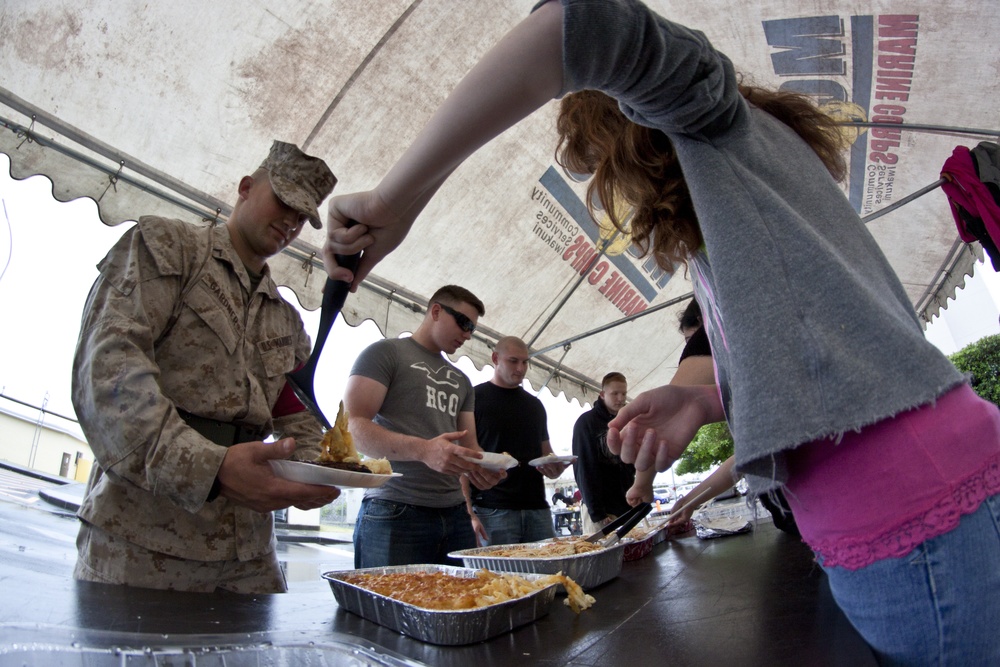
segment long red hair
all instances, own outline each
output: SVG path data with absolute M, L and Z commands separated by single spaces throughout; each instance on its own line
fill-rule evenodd
M 587 194 L 588 209 L 597 219 L 595 207 L 598 200 L 609 219 L 618 229 L 629 233 L 643 256 L 651 252 L 659 266 L 668 270 L 687 261 L 702 244 L 702 237 L 689 192 L 672 143 L 662 131 L 635 124 L 626 118 L 613 98 L 599 91 L 587 90 L 566 95 L 562 100 L 557 125 L 559 140 L 556 150 L 556 162 L 569 171 L 592 175 Z M 835 179 L 841 180 L 846 172 L 841 139 L 835 120 L 818 109 L 809 98 L 803 95 L 740 85 L 740 92 L 747 101 L 791 127 L 819 156 Z

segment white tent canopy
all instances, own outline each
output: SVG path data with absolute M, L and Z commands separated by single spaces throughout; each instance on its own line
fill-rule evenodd
M 530 10 L 535 0 L 430 0 L 231 2 L 122 3 L 105 0 L 8 0 L 0 9 L 0 151 L 10 156 L 14 178 L 46 174 L 58 200 L 92 197 L 110 226 L 150 213 L 200 222 L 227 215 L 240 177 L 258 165 L 274 138 L 290 141 L 327 160 L 340 180 L 336 192 L 370 189 L 392 165 L 454 85 L 485 51 Z M 481 368 L 499 335 L 519 335 L 540 351 L 529 380 L 589 401 L 601 376 L 612 369 L 626 373 L 633 394 L 670 381 L 682 346 L 676 315 L 692 289 L 683 272 L 667 274 L 630 252 L 629 241 L 591 219 L 583 202 L 584 186 L 553 164 L 555 102 L 480 150 L 456 171 L 418 220 L 411 235 L 348 300 L 343 316 L 352 325 L 370 317 L 388 337 L 416 328 L 429 295 L 442 284 L 458 283 L 474 291 L 488 307 L 475 339 L 461 349 Z M 941 166 L 954 147 L 990 138 L 956 131 L 914 132 L 897 125 L 927 124 L 952 128 L 996 128 L 996 99 L 999 16 L 987 3 L 815 0 L 687 2 L 656 0 L 649 3 L 670 18 L 702 29 L 756 84 L 784 86 L 812 94 L 834 114 L 887 127 L 853 129 L 847 196 L 865 216 L 937 180 Z M 938 189 L 869 224 L 924 321 L 935 315 L 964 279 L 981 250 L 960 242 L 944 195 Z M 317 308 L 325 276 L 317 256 L 323 233 L 308 227 L 292 248 L 271 263 L 277 280 L 293 289 L 306 309 Z M 606 325 L 646 311 L 655 311 L 617 327 Z

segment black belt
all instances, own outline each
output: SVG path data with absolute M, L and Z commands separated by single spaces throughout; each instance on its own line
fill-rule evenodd
M 265 434 L 264 429 L 220 421 L 203 417 L 178 409 L 178 413 L 185 423 L 204 437 L 219 445 L 227 447 L 244 442 L 261 441 Z

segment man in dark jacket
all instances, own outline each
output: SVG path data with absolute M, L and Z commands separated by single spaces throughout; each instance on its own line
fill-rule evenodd
M 625 496 L 635 479 L 635 469 L 633 465 L 623 463 L 618 456 L 611 453 L 606 442 L 608 424 L 626 403 L 627 382 L 623 373 L 611 372 L 602 379 L 602 390 L 592 409 L 579 417 L 574 427 L 572 448 L 577 460 L 574 464 L 574 474 L 582 495 L 581 519 L 584 535 L 595 532 L 612 521 L 630 508 Z

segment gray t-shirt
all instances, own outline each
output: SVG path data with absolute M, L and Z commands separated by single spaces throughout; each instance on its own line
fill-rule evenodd
M 474 393 L 470 379 L 441 355 L 432 353 L 410 338 L 380 340 L 367 348 L 357 358 L 351 373 L 372 379 L 386 387 L 388 392 L 373 422 L 391 431 L 426 439 L 457 430 L 457 419 L 460 412 L 474 412 Z M 392 479 L 383 486 L 366 491 L 366 496 L 428 507 L 449 507 L 465 502 L 458 477 L 437 472 L 418 461 L 393 461 L 393 470 L 404 476 Z

